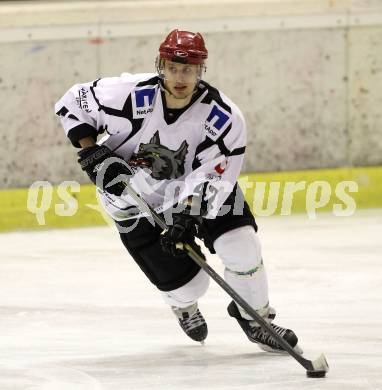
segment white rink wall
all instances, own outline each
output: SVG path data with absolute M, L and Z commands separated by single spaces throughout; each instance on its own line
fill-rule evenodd
M 209 56 L 206 80 L 219 88 L 234 100 L 244 112 L 248 123 L 249 142 L 244 171 L 267 171 L 348 166 L 382 165 L 382 0 L 273 0 L 203 1 L 189 0 L 184 1 L 82 1 L 47 3 L 32 2 L 0 2 L 0 99 L 1 103 L 0 130 L 1 143 L 0 188 L 28 186 L 35 180 L 47 180 L 56 183 L 66 180 L 87 181 L 77 166 L 74 149 L 70 147 L 53 112 L 54 102 L 74 83 L 129 72 L 154 72 L 154 61 L 160 42 L 171 29 L 176 28 L 199 31 L 205 35 Z

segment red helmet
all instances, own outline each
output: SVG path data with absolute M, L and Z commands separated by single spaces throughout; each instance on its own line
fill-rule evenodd
M 176 29 L 169 33 L 165 40 L 161 44 L 159 50 L 159 58 L 176 62 L 192 64 L 203 64 L 205 59 L 208 57 L 208 52 L 205 46 L 204 39 L 200 33 L 194 33 L 186 31 L 180 31 Z

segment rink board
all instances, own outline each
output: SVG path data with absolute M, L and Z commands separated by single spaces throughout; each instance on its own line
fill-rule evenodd
M 341 198 L 336 195 L 337 186 L 342 182 L 352 182 L 353 186 L 357 188 L 356 192 L 348 192 L 349 197 L 353 198 L 357 209 L 382 207 L 382 167 L 359 167 L 357 168 L 348 168 L 281 172 L 271 173 L 250 173 L 241 175 L 240 180 L 241 185 L 248 186 L 245 190 L 245 197 L 256 215 L 266 216 L 282 214 L 283 200 L 285 196 L 285 189 L 293 183 L 299 183 L 303 189 L 295 192 L 292 198 L 290 210 L 291 214 L 307 212 L 307 199 L 319 202 L 324 187 L 329 193 L 323 205 L 314 210 L 315 212 L 332 211 L 335 204 L 341 205 Z M 36 201 L 28 202 L 29 188 L 0 190 L 0 231 L 28 229 L 60 228 L 104 225 L 110 222 L 98 205 L 94 185 L 81 185 L 77 192 L 68 192 L 69 199 L 63 199 L 57 192 L 57 186 L 52 187 L 52 198 L 45 192 L 44 207 L 42 207 L 43 190 L 41 188 Z M 36 209 L 41 209 L 38 219 Z M 306 195 L 310 190 L 310 196 Z

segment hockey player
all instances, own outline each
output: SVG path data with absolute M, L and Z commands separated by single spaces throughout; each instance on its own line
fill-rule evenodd
M 254 218 L 236 182 L 241 169 L 246 145 L 246 125 L 241 111 L 228 97 L 202 79 L 208 53 L 200 33 L 173 30 L 162 43 L 156 61 L 157 74 L 123 74 L 119 77 L 105 78 L 73 86 L 57 103 L 54 109 L 74 147 L 83 148 L 78 152 L 80 165 L 97 187 L 103 207 L 117 223 L 124 246 L 148 278 L 161 292 L 164 300 L 171 308 L 184 332 L 195 341 L 203 341 L 207 335 L 207 323 L 198 308 L 198 300 L 207 291 L 209 276 L 182 251 L 175 247 L 177 242 L 194 242 L 195 237 L 201 238 L 210 251 L 217 254 L 225 266 L 224 276 L 227 283 L 240 295 L 297 351 L 301 353 L 294 332 L 272 323 L 276 313 L 269 304 L 267 280 Z M 233 300 L 228 307 L 228 314 L 236 319 L 250 341 L 258 344 L 263 350 L 282 352 L 282 347 L 268 334 L 240 307 Z M 128 175 L 130 183 L 148 204 L 171 219 L 169 229 L 165 234 L 136 209 L 134 202 L 124 191 L 124 187 L 119 178 Z M 106 132 L 105 136 L 97 142 L 98 135 Z

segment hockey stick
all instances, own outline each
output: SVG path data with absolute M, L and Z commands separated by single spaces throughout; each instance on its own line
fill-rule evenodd
M 184 249 L 191 258 L 225 291 L 230 295 L 232 299 L 242 307 L 245 311 L 251 315 L 254 320 L 261 326 L 263 330 L 269 333 L 284 349 L 288 353 L 308 371 L 306 373 L 308 377 L 324 377 L 329 368 L 328 364 L 323 353 L 316 360 L 312 361 L 304 358 L 299 354 L 281 337 L 276 333 L 273 329 L 247 302 L 220 277 L 188 243 L 178 243 L 177 246 L 180 249 Z M 128 193 L 136 202 L 139 208 L 143 212 L 147 212 L 164 231 L 168 230 L 168 227 L 163 218 L 137 193 L 135 191 L 125 180 L 124 185 Z

